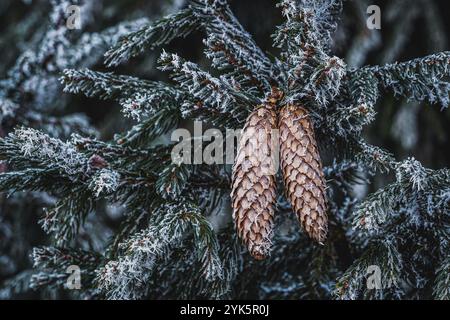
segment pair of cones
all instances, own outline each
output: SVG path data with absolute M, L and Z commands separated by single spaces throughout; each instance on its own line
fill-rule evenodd
M 273 144 L 275 128 L 279 130 L 279 154 L 286 195 L 302 227 L 310 237 L 320 243 L 325 241 L 328 229 L 325 181 L 312 122 L 306 109 L 298 105 L 284 105 L 277 115 L 275 103 L 267 103 L 260 106 L 249 115 L 243 130 L 239 145 L 238 152 L 233 169 L 231 198 L 232 196 L 233 217 L 239 236 L 247 246 L 250 253 L 254 258 L 260 260 L 270 255 L 271 250 L 274 219 L 274 208 L 276 200 L 276 152 Z

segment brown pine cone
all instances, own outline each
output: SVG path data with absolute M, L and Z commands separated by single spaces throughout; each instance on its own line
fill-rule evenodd
M 309 236 L 320 243 L 323 243 L 326 239 L 328 227 L 326 195 L 325 190 L 325 181 L 322 169 L 322 165 L 316 141 L 312 122 L 308 115 L 308 111 L 301 106 L 293 105 L 286 105 L 281 110 L 279 116 L 280 144 L 280 161 L 285 187 L 286 194 L 302 226 Z
M 238 153 L 233 167 L 232 186 L 232 196 L 233 216 L 238 234 L 247 246 L 250 253 L 254 258 L 260 260 L 269 255 L 272 243 L 271 239 L 273 231 L 274 204 L 276 200 L 275 169 L 275 160 L 272 129 L 276 128 L 277 123 L 276 114 L 270 105 L 260 107 L 251 113 L 244 127 L 239 144 Z

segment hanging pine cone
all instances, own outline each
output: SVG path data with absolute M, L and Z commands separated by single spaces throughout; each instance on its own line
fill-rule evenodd
M 238 153 L 233 167 L 232 188 L 231 198 L 232 196 L 233 216 L 238 234 L 247 246 L 250 253 L 254 258 L 259 260 L 265 258 L 270 252 L 273 227 L 274 205 L 276 198 L 274 149 L 272 143 L 272 135 L 277 123 L 276 114 L 270 105 L 264 105 L 252 112 L 248 118 L 239 143 Z
M 280 162 L 284 180 L 286 194 L 297 216 L 299 221 L 311 238 L 321 243 L 325 241 L 327 234 L 328 224 L 326 210 L 327 206 L 326 202 L 325 181 L 323 174 L 321 161 L 314 133 L 313 125 L 306 109 L 300 106 L 288 105 L 281 109 L 279 117 L 280 143 Z

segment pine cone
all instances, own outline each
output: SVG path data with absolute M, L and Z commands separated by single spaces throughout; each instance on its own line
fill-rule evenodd
M 279 117 L 280 143 L 280 162 L 284 180 L 286 194 L 297 216 L 299 221 L 311 238 L 321 243 L 325 241 L 327 234 L 328 224 L 326 211 L 327 209 L 325 187 L 325 180 L 323 174 L 321 161 L 316 141 L 312 122 L 309 117 L 307 110 L 300 106 L 288 105 L 281 109 Z
M 260 260 L 269 255 L 271 247 L 271 239 L 273 231 L 274 204 L 276 199 L 275 175 L 276 171 L 272 129 L 276 128 L 277 121 L 275 111 L 268 105 L 260 107 L 251 113 L 243 130 L 239 145 L 238 152 L 233 169 L 232 194 L 233 217 L 238 234 L 247 246 L 250 253 L 254 258 Z

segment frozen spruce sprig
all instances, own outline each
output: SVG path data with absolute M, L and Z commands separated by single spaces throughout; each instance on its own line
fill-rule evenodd
M 394 297 L 400 297 L 404 292 L 400 286 L 400 282 L 402 274 L 403 264 L 402 257 L 397 247 L 397 240 L 391 237 L 387 237 L 382 240 L 376 240 L 369 244 L 363 255 L 353 263 L 351 267 L 337 280 L 336 287 L 334 294 L 337 299 L 350 300 L 363 299 L 382 299 L 389 293 Z M 368 271 L 374 273 L 373 279 L 367 279 Z
M 332 41 L 331 37 L 336 27 L 337 23 L 336 14 L 340 12 L 342 7 L 342 1 L 338 0 L 302 0 L 298 1 L 292 0 L 281 0 L 277 5 L 282 11 L 285 20 L 284 24 L 277 28 L 277 32 L 273 35 L 276 45 L 287 48 L 285 54 L 292 50 L 299 49 L 290 45 L 294 44 L 297 46 L 303 43 L 308 46 L 319 47 L 328 50 Z
M 354 149 L 355 155 L 356 160 L 364 167 L 369 170 L 369 173 L 373 175 L 378 172 L 382 173 L 386 173 L 395 167 L 396 163 L 395 159 L 391 153 L 384 149 L 377 146 L 372 145 L 361 139 L 360 140 L 352 141 L 352 148 Z
M 121 104 L 123 113 L 127 116 L 139 121 L 143 118 L 153 115 L 161 109 L 171 109 L 182 102 L 186 94 L 178 88 L 166 83 L 155 81 L 150 81 L 128 76 L 99 72 L 88 69 L 76 70 L 72 69 L 68 69 L 63 71 L 63 75 L 60 79 L 64 86 L 64 91 L 71 93 L 82 93 L 88 97 L 95 97 L 101 99 L 115 100 Z
M 183 9 L 176 13 L 169 15 L 153 24 L 147 25 L 136 31 L 126 35 L 112 48 L 105 53 L 105 63 L 109 66 L 116 66 L 143 52 L 146 49 L 152 49 L 168 43 L 177 37 L 185 37 L 200 26 L 200 23 L 192 13 L 191 7 L 186 9 Z
M 218 77 L 214 77 L 207 72 L 201 70 L 199 66 L 194 63 L 185 60 L 175 54 L 170 54 L 164 51 L 159 59 L 160 69 L 171 73 L 173 80 L 177 82 L 183 90 L 187 91 L 193 100 L 184 102 L 184 107 L 189 109 L 196 108 L 210 108 L 218 112 L 226 114 L 233 110 L 232 114 L 238 121 L 243 121 L 252 103 L 259 100 L 257 98 L 242 92 L 238 86 L 229 79 L 223 76 Z
M 444 215 L 448 214 L 448 207 L 446 204 L 446 191 L 448 191 L 450 184 L 450 178 L 448 170 L 444 169 L 435 171 L 423 167 L 415 158 L 410 158 L 396 164 L 396 181 L 382 188 L 370 195 L 361 203 L 355 209 L 353 227 L 372 233 L 386 232 L 387 227 L 399 218 L 403 217 L 407 220 L 402 222 L 404 225 L 408 223 L 417 227 L 424 227 L 436 222 L 434 220 L 444 218 Z M 410 207 L 414 208 L 411 210 L 401 210 Z M 435 215 L 441 216 L 440 218 Z
M 120 180 L 120 174 L 113 170 L 107 168 L 103 168 L 94 174 L 91 180 L 89 187 L 93 191 L 95 196 L 98 197 L 101 195 L 105 194 L 107 195 L 112 193 L 117 190 Z
M 409 186 L 416 192 L 424 191 L 428 186 L 428 178 L 431 176 L 432 170 L 423 167 L 420 162 L 413 158 L 409 158 L 402 162 L 397 165 L 396 174 L 396 179 L 398 183 Z
M 335 27 L 334 12 L 339 10 L 342 1 L 301 1 L 285 0 L 280 2 L 278 6 L 281 7 L 285 21 L 277 30 L 273 36 L 275 46 L 282 49 L 281 57 L 287 70 L 287 85 L 290 90 L 288 99 L 295 101 L 306 99 L 310 100 L 320 107 L 324 107 L 338 95 L 346 72 L 346 63 L 338 57 L 329 55 L 330 36 Z
M 108 165 L 105 160 L 95 154 L 90 157 L 79 150 L 77 144 L 78 136 L 74 135 L 71 140 L 65 141 L 52 137 L 38 130 L 30 128 L 18 128 L 6 137 L 0 140 L 0 158 L 7 160 L 12 169 L 17 171 L 4 173 L 2 182 L 6 183 L 16 175 L 20 176 L 25 179 L 23 183 L 27 184 L 33 181 L 26 179 L 26 174 L 31 175 L 35 174 L 50 177 L 60 176 L 64 178 L 59 182 L 67 187 L 71 185 L 84 187 L 87 181 L 92 180 L 90 185 L 95 194 L 99 195 L 105 191 L 110 193 L 116 189 L 119 182 L 120 175 L 112 169 L 107 168 Z M 47 187 L 50 191 L 57 183 L 57 181 Z
M 138 30 L 149 23 L 149 18 L 141 18 L 135 20 L 122 22 L 114 26 L 99 32 L 83 33 L 76 43 L 72 46 L 68 47 L 63 53 L 64 60 L 67 62 L 63 67 L 69 67 L 78 68 L 91 66 L 102 59 L 104 53 L 122 37 Z
M 325 106 L 335 98 L 340 92 L 343 77 L 346 75 L 346 65 L 342 59 L 334 56 L 326 60 L 320 65 L 319 64 L 311 74 L 309 79 L 304 88 L 308 94 L 313 95 L 313 99 L 317 104 L 319 106 Z M 302 94 L 296 96 L 299 98 L 303 96 Z
M 211 281 L 224 277 L 220 260 L 218 256 L 218 244 L 213 231 L 209 223 L 202 215 L 197 208 L 188 202 L 180 201 L 176 203 L 168 203 L 164 204 L 154 212 L 147 228 L 138 232 L 119 245 L 119 254 L 116 259 L 108 261 L 98 272 L 97 280 L 99 287 L 109 299 L 138 299 L 143 297 L 149 290 L 151 276 L 157 266 L 158 261 L 169 258 L 171 250 L 181 245 L 187 232 L 193 232 L 195 243 L 194 254 L 202 266 L 202 271 L 206 280 Z
M 48 24 L 44 24 L 34 32 L 30 42 L 26 47 L 27 48 L 18 58 L 16 62 L 8 72 L 8 77 L 0 82 L 0 105 L 13 106 L 6 114 L 10 122 L 8 123 L 10 127 L 25 123 L 38 123 L 53 133 L 62 135 L 69 126 L 71 131 L 84 132 L 93 131 L 82 127 L 77 123 L 66 122 L 62 119 L 49 124 L 47 120 L 52 117 L 47 115 L 56 109 L 64 107 L 66 99 L 61 99 L 60 90 L 57 77 L 62 70 L 69 67 L 76 68 L 83 66 L 87 67 L 97 63 L 105 51 L 122 35 L 133 31 L 142 26 L 144 19 L 119 24 L 103 31 L 91 33 L 83 32 L 86 27 L 92 22 L 94 14 L 100 7 L 98 1 L 52 1 Z M 72 5 L 79 5 L 82 13 L 81 18 L 81 30 L 69 30 L 67 22 L 71 13 L 66 9 Z M 12 101 L 12 105 L 7 102 Z
M 404 62 L 390 64 L 383 66 L 365 67 L 363 69 L 371 73 L 378 78 L 382 87 L 393 91 L 395 95 L 405 97 L 410 100 L 427 102 L 432 104 L 439 103 L 442 109 L 447 108 L 450 102 L 449 97 L 450 85 L 449 81 L 450 73 L 450 51 L 446 51 Z
M 357 135 L 369 124 L 375 119 L 376 114 L 375 105 L 379 97 L 378 79 L 372 73 L 362 69 L 347 73 L 348 80 L 342 85 L 338 96 L 333 99 L 330 106 L 330 111 L 328 114 L 329 119 L 328 123 L 332 125 L 332 129 L 336 134 L 345 138 L 352 135 Z
M 92 281 L 95 276 L 95 268 L 101 260 L 101 256 L 93 252 L 76 249 L 56 247 L 35 247 L 30 255 L 33 262 L 33 266 L 37 271 L 31 276 L 30 283 L 30 287 L 35 290 L 42 288 L 57 288 L 74 289 L 67 286 L 74 285 L 70 278 L 71 273 L 66 271 L 71 267 L 79 268 L 80 274 L 80 287 L 84 287 L 84 290 L 75 290 L 74 294 L 79 294 L 84 298 L 89 298 L 96 293 L 96 289 L 91 286 Z
M 144 106 L 150 106 L 152 105 L 147 103 L 152 101 L 151 97 L 145 93 L 136 93 L 136 95 L 132 97 L 122 101 L 120 103 L 122 107 L 122 111 L 125 116 L 133 119 L 137 121 L 140 121 L 143 114 L 149 114 L 146 111 Z
M 96 155 L 90 157 L 78 150 L 77 140 L 64 142 L 37 130 L 29 128 L 19 128 L 0 141 L 0 158 L 8 161 L 9 171 L 0 175 L 0 187 L 1 191 L 18 190 L 28 190 L 45 191 L 58 198 L 55 203 L 44 209 L 44 214 L 40 221 L 43 230 L 53 236 L 56 244 L 65 245 L 77 235 L 82 222 L 93 209 L 97 197 L 109 196 L 116 191 L 120 180 L 119 174 L 110 168 L 105 160 Z
M 15 166 L 29 168 L 29 164 L 33 164 L 35 167 L 45 169 L 57 169 L 61 175 L 63 175 L 70 179 L 76 179 L 85 174 L 87 169 L 88 158 L 82 154 L 69 142 L 64 142 L 58 139 L 53 138 L 42 132 L 31 128 L 18 128 L 7 136 L 0 144 L 2 158 L 6 159 Z
M 333 132 L 340 137 L 345 138 L 361 133 L 366 126 L 375 120 L 376 111 L 365 103 L 357 105 L 348 103 L 347 96 L 344 98 L 340 97 L 333 102 L 332 105 L 334 110 L 329 113 L 327 122 Z
M 355 228 L 360 228 L 369 232 L 370 233 L 379 231 L 382 226 L 386 224 L 387 221 L 398 215 L 397 210 L 397 204 L 402 191 L 400 184 L 394 183 L 378 190 L 374 193 L 370 195 L 361 203 L 356 208 L 354 214 L 353 224 Z
M 348 89 L 350 97 L 354 100 L 354 106 L 362 109 L 362 112 L 374 114 L 373 110 L 377 101 L 379 96 L 378 83 L 378 79 L 371 73 L 364 70 L 359 70 L 350 75 L 350 79 L 348 83 Z
M 279 77 L 280 70 L 270 60 L 254 41 L 252 36 L 244 29 L 229 7 L 227 1 L 205 0 L 194 2 L 193 9 L 193 13 L 202 23 L 207 36 L 204 42 L 206 46 L 205 54 L 212 62 L 213 67 L 225 72 L 224 77 L 232 80 L 238 84 L 247 88 L 249 93 L 253 90 L 263 92 L 270 91 L 273 80 Z

